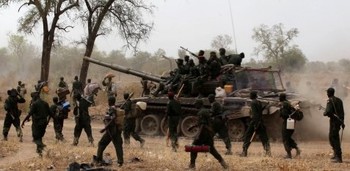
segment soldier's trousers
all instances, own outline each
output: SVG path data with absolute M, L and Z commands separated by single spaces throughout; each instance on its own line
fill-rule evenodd
M 223 141 L 225 143 L 226 149 L 231 149 L 232 146 L 231 143 L 228 133 L 228 131 L 227 127 L 225 123 L 222 119 L 218 118 L 215 118 L 213 128 L 214 128 L 214 132 L 219 134 L 219 136 Z
M 43 136 L 45 135 L 47 124 L 46 120 L 41 120 L 43 121 L 33 121 L 32 128 L 32 134 L 33 140 L 37 147 L 36 150 L 37 153 L 41 154 L 43 149 L 45 146 L 42 141 Z
M 3 135 L 5 138 L 9 135 L 8 134 L 11 127 L 11 124 L 12 126 L 13 124 L 16 129 L 17 135 L 18 137 L 22 137 L 23 135 L 20 125 L 20 118 L 18 117 L 11 118 L 13 117 L 9 114 L 6 114 L 3 127 Z
M 63 140 L 64 138 L 62 131 L 63 131 L 64 119 L 65 118 L 54 118 L 53 123 L 54 121 L 54 128 L 56 136 L 56 139 L 59 140 Z
M 92 142 L 93 142 L 92 131 L 91 124 L 91 120 L 89 116 L 88 117 L 84 116 L 85 117 L 81 116 L 80 117 L 76 117 L 75 120 L 76 124 L 74 130 L 74 137 L 78 139 L 79 139 L 82 131 L 84 128 L 84 130 L 87 135 L 89 141 Z
M 342 154 L 341 145 L 339 134 L 340 129 L 341 125 L 335 121 L 330 121 L 329 139 L 330 144 L 333 150 L 335 155 L 339 157 L 341 157 Z
M 283 125 L 282 132 L 282 138 L 284 147 L 286 151 L 286 152 L 290 152 L 293 148 L 297 148 L 297 143 L 293 140 L 292 136 L 294 132 L 294 130 L 292 130 L 286 129 L 286 125 Z
M 135 125 L 136 119 L 134 118 L 128 118 L 124 120 L 124 129 L 123 134 L 124 140 L 128 140 L 130 139 L 130 135 L 136 140 L 141 142 L 143 139 L 135 132 L 135 128 L 136 124 Z
M 180 117 L 178 116 L 169 116 L 168 119 L 169 133 L 172 144 L 173 149 L 177 144 L 178 140 L 177 128 L 180 120 Z
M 244 138 L 243 149 L 246 150 L 248 149 L 251 143 L 250 141 L 255 131 L 257 135 L 258 134 L 261 141 L 265 150 L 269 150 L 270 148 L 270 146 L 265 126 L 261 123 L 257 125 L 256 124 L 253 120 L 249 125 L 248 128 L 245 133 Z
M 210 146 L 210 151 L 209 151 L 219 162 L 223 161 L 223 159 L 221 155 L 218 152 L 214 146 L 214 143 L 213 136 L 207 128 L 206 126 L 202 126 L 200 130 L 200 132 L 198 136 L 193 142 L 192 144 L 195 145 L 206 145 Z M 190 155 L 190 163 L 194 165 L 197 157 L 197 152 L 191 152 Z
M 103 157 L 103 152 L 110 142 L 112 141 L 113 144 L 115 148 L 117 157 L 118 158 L 117 161 L 119 164 L 123 164 L 123 150 L 122 145 L 123 143 L 121 135 L 121 130 L 118 130 L 116 126 L 109 126 L 111 127 L 107 129 L 105 133 L 101 138 L 101 139 L 98 144 L 97 155 L 97 160 L 102 161 Z

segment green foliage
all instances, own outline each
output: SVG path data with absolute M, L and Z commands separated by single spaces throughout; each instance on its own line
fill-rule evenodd
M 226 50 L 230 49 L 229 46 L 230 45 L 231 45 L 233 41 L 232 42 L 232 37 L 229 37 L 231 36 L 224 34 L 226 35 L 219 35 L 214 38 L 211 43 L 211 47 L 214 49 L 218 49 L 217 50 L 221 48 L 225 48 Z
M 276 66 L 281 69 L 287 67 L 282 65 L 290 62 L 287 61 L 293 61 L 293 58 L 300 58 L 300 59 L 304 56 L 301 51 L 294 46 L 290 45 L 291 41 L 297 36 L 299 32 L 297 28 L 293 28 L 286 31 L 282 23 L 271 26 L 271 28 L 266 25 L 261 25 L 253 29 L 253 33 L 252 38 L 258 43 L 258 47 L 255 48 L 254 51 L 257 55 L 261 54 L 265 57 L 266 61 L 272 65 Z M 290 59 L 285 59 L 282 61 L 283 58 L 292 58 Z M 300 57 L 296 57 L 296 55 Z

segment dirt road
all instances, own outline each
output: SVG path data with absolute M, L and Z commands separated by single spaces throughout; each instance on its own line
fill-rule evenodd
M 54 133 L 52 123 L 48 126 L 44 141 L 47 146 L 43 158 L 38 157 L 35 151 L 35 146 L 32 141 L 31 132 L 31 123 L 27 123 L 24 129 L 24 142 L 20 144 L 15 136 L 15 131 L 12 127 L 8 142 L 0 141 L 0 152 L 7 152 L 0 155 L 0 170 L 65 170 L 70 163 L 75 161 L 79 163 L 87 163 L 91 162 L 92 155 L 96 154 L 96 146 L 101 135 L 98 131 L 104 126 L 99 121 L 93 122 L 93 132 L 95 140 L 95 147 L 90 147 L 85 133 L 83 131 L 78 147 L 70 146 L 73 138 L 74 120 L 69 119 L 65 121 L 64 134 L 67 141 L 64 143 L 56 143 L 54 139 Z M 298 142 L 302 152 L 300 157 L 290 160 L 283 159 L 285 153 L 281 142 L 272 142 L 271 146 L 272 150 L 272 157 L 263 157 L 263 149 L 260 142 L 255 142 L 251 145 L 247 158 L 242 158 L 237 155 L 241 152 L 242 142 L 233 142 L 233 150 L 235 154 L 230 156 L 223 155 L 225 151 L 224 142 L 217 140 L 215 145 L 226 161 L 230 166 L 230 170 L 349 170 L 350 166 L 350 142 L 343 142 L 343 151 L 344 163 L 340 164 L 335 164 L 330 162 L 330 154 L 331 150 L 328 141 Z M 189 153 L 184 152 L 184 145 L 192 143 L 189 139 L 180 139 L 180 147 L 179 152 L 175 153 L 168 147 L 166 147 L 164 137 L 145 137 L 146 141 L 145 147 L 141 149 L 138 142 L 132 140 L 129 146 L 124 145 L 124 156 L 125 164 L 122 168 L 111 167 L 111 169 L 122 170 L 183 170 L 189 165 Z M 219 163 L 209 154 L 202 154 L 198 155 L 196 166 L 197 170 L 221 170 Z M 115 151 L 111 143 L 105 151 L 115 160 Z M 131 162 L 131 159 L 136 157 L 142 161 L 137 162 Z M 0 119 L 0 128 L 4 122 Z

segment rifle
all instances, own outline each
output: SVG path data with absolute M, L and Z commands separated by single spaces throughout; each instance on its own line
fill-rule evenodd
M 192 52 L 188 50 L 188 49 L 181 46 L 180 47 L 180 48 L 186 51 L 191 54 L 191 55 L 196 57 L 197 59 L 199 56 Z
M 343 133 L 345 126 L 344 122 L 338 117 L 340 116 L 337 116 L 337 115 L 333 113 L 333 115 L 336 119 L 337 117 L 337 119 L 342 125 L 341 126 L 342 130 L 340 140 L 341 143 L 343 138 Z M 324 110 L 324 112 L 326 108 L 320 105 L 319 108 L 319 110 Z
M 184 87 L 184 84 L 182 84 L 178 92 L 175 97 L 175 99 L 178 99 L 181 94 Z

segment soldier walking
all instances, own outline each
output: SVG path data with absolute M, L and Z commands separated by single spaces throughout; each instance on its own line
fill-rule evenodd
M 283 120 L 282 129 L 282 136 L 284 147 L 287 153 L 288 154 L 284 157 L 287 159 L 292 159 L 291 150 L 294 149 L 296 150 L 296 156 L 299 156 L 301 151 L 300 150 L 297 145 L 297 144 L 292 138 L 293 132 L 294 134 L 294 129 L 287 129 L 287 119 L 292 117 L 291 116 L 292 112 L 292 108 L 293 108 L 290 103 L 286 98 L 286 94 L 285 93 L 281 93 L 279 97 L 279 101 L 281 102 L 280 116 Z
M 168 100 L 167 108 L 166 112 L 168 120 L 169 132 L 171 141 L 172 149 L 175 153 L 177 151 L 178 143 L 177 125 L 178 126 L 182 114 L 181 109 L 181 105 L 178 101 L 174 99 L 174 93 L 172 92 L 168 92 L 168 96 L 169 102 Z
M 333 95 L 335 94 L 335 88 L 328 88 L 327 91 L 327 95 L 329 99 L 328 99 L 326 108 L 324 114 L 324 116 L 326 116 L 330 118 L 330 122 L 329 137 L 330 144 L 333 150 L 334 156 L 331 158 L 335 161 L 332 162 L 338 163 L 342 163 L 342 158 L 341 141 L 339 136 L 339 132 L 341 128 L 343 129 L 345 128 L 344 119 L 344 112 L 343 103 L 341 99 Z
M 88 109 L 91 105 L 93 103 L 84 98 L 79 94 L 76 95 L 77 103 L 74 109 L 73 113 L 75 117 L 75 122 L 76 124 L 74 130 L 74 135 L 73 146 L 77 146 L 78 145 L 80 136 L 83 129 L 84 129 L 85 133 L 87 134 L 88 140 L 91 146 L 94 146 L 93 142 L 94 140 L 92 134 L 91 124 L 91 120 Z
M 31 93 L 32 100 L 32 104 L 30 110 L 30 111 L 26 117 L 23 121 L 21 126 L 24 127 L 25 122 L 29 120 L 30 117 L 32 117 L 32 132 L 33 140 L 37 147 L 36 148 L 36 152 L 40 155 L 38 156 L 42 156 L 42 152 L 46 145 L 42 142 L 42 138 L 44 137 L 46 130 L 46 129 L 48 122 L 48 118 L 50 114 L 50 109 L 49 104 L 40 98 L 39 92 L 35 92 Z
M 50 107 L 50 117 L 52 117 L 53 118 L 54 128 L 56 136 L 56 140 L 59 141 L 64 141 L 64 137 L 62 132 L 63 130 L 63 126 L 65 117 L 65 113 L 63 112 L 67 112 L 69 111 L 64 111 L 63 107 L 59 102 L 59 101 L 58 97 L 53 97 L 53 103 Z
M 243 157 L 247 157 L 247 152 L 253 138 L 254 138 L 255 134 L 259 134 L 259 137 L 263 145 L 265 151 L 265 155 L 270 156 L 271 156 L 270 146 L 268 138 L 266 131 L 266 129 L 263 123 L 262 116 L 263 107 L 260 101 L 257 100 L 257 93 L 256 91 L 252 91 L 251 93 L 250 91 L 250 99 L 252 99 L 251 106 L 251 114 L 252 118 L 247 130 L 245 133 L 244 137 L 243 150 L 240 156 Z
M 214 140 L 213 138 L 215 133 L 214 132 L 212 128 L 210 114 L 210 110 L 206 109 L 203 104 L 203 100 L 199 99 L 197 99 L 195 103 L 195 107 L 199 110 L 197 114 L 199 118 L 198 120 L 198 124 L 195 126 L 199 126 L 200 130 L 193 142 L 192 145 L 208 145 L 209 147 L 210 152 L 220 163 L 224 169 L 228 169 L 228 166 L 222 157 L 215 148 L 214 145 Z M 197 152 L 190 152 L 190 163 L 189 167 L 190 169 L 194 169 L 197 156 Z
M 105 132 L 98 144 L 97 154 L 98 155 L 94 156 L 94 161 L 98 163 L 102 163 L 103 159 L 103 152 L 110 142 L 112 141 L 113 144 L 115 148 L 117 156 L 117 162 L 119 167 L 123 165 L 123 150 L 122 143 L 123 143 L 121 135 L 121 128 L 116 124 L 115 119 L 117 115 L 117 112 L 115 106 L 116 99 L 113 95 L 108 98 L 108 104 L 109 106 L 107 114 L 105 116 L 104 122 L 106 126 L 105 127 L 105 128 L 100 131 L 101 133 Z
M 6 112 L 6 114 L 3 126 L 3 140 L 7 141 L 8 137 L 8 134 L 12 124 L 13 124 L 16 129 L 17 135 L 19 137 L 19 141 L 22 142 L 23 141 L 22 136 L 23 138 L 23 134 L 20 125 L 20 120 L 21 110 L 18 109 L 18 103 L 25 103 L 25 99 L 21 96 L 18 93 L 16 89 L 12 89 L 7 91 L 8 97 L 5 101 L 4 107 Z
M 227 150 L 225 154 L 228 155 L 232 155 L 231 147 L 232 147 L 230 139 L 228 134 L 228 130 L 222 114 L 223 113 L 221 104 L 219 102 L 215 101 L 215 96 L 214 94 L 210 94 L 208 97 L 209 102 L 211 103 L 211 107 L 210 111 L 213 119 L 213 127 L 215 134 L 218 133 L 220 137 L 224 142 Z
M 140 143 L 141 148 L 144 146 L 145 140 L 140 137 L 135 131 L 136 123 L 135 124 L 136 120 L 137 112 L 141 112 L 141 108 L 137 105 L 136 104 L 135 111 L 132 111 L 132 103 L 129 97 L 129 93 L 124 93 L 124 99 L 126 100 L 124 104 L 121 108 L 124 109 L 125 113 L 124 124 L 123 138 L 124 137 L 125 144 L 130 144 L 130 135 L 137 141 L 141 142 Z

